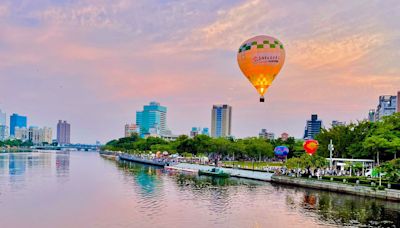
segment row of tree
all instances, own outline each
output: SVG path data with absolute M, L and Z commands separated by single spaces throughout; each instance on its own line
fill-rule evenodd
M 0 141 L 0 147 L 8 147 L 6 146 L 13 147 L 28 147 L 33 146 L 33 143 L 30 141 L 24 141 L 17 139 L 8 139 L 4 141 Z
M 227 159 L 252 159 L 259 160 L 274 157 L 273 149 L 279 145 L 287 145 L 292 152 L 291 156 L 298 154 L 304 153 L 302 146 L 302 141 L 295 141 L 295 139 L 291 137 L 285 141 L 281 139 L 273 140 L 267 140 L 255 137 L 241 139 L 225 138 L 214 138 L 204 135 L 198 135 L 193 138 L 183 135 L 179 136 L 176 141 L 167 141 L 160 138 L 150 137 L 144 139 L 140 138 L 137 134 L 133 134 L 132 136 L 108 142 L 103 148 L 103 150 L 122 151 L 133 153 L 140 151 L 167 151 L 171 153 L 189 153 L 195 155 L 207 155 L 212 153 L 216 153 Z
M 321 133 L 316 136 L 316 141 L 317 139 L 320 145 L 318 150 L 318 154 L 324 157 L 329 157 L 328 145 L 332 138 L 335 148 L 333 156 L 341 158 L 377 158 L 379 163 L 379 159 L 390 160 L 397 157 L 397 155 L 400 150 L 400 113 L 396 113 L 390 116 L 386 116 L 380 121 L 375 122 L 363 121 L 342 126 L 336 126 L 329 129 L 322 129 Z

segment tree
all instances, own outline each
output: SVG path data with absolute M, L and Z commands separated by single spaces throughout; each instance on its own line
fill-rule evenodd
M 382 171 L 386 173 L 385 176 L 389 181 L 393 183 L 398 182 L 400 181 L 400 159 L 393 159 L 393 160 L 383 163 L 381 166 Z
M 385 151 L 388 147 L 388 141 L 384 138 L 380 136 L 375 135 L 367 138 L 366 139 L 363 143 L 363 147 L 368 150 L 372 152 L 373 154 L 377 154 L 376 155 L 377 164 L 379 165 L 379 153 Z
M 295 168 L 303 168 L 301 169 L 308 168 L 320 168 L 325 167 L 327 166 L 327 162 L 326 158 L 323 157 L 316 154 L 312 155 L 313 156 L 304 153 L 301 157 L 297 157 L 288 159 L 285 164 L 285 166 L 292 169 Z

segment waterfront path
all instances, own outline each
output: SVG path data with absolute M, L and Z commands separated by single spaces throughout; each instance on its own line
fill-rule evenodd
M 219 168 L 221 169 L 225 172 L 230 174 L 233 177 L 237 177 L 251 179 L 265 181 L 271 181 L 271 178 L 273 174 L 274 173 L 256 171 L 248 170 L 237 169 L 227 168 Z M 186 171 L 190 170 L 194 172 L 198 172 L 200 170 L 205 171 L 210 169 L 214 167 L 214 166 L 203 165 L 195 164 L 184 163 L 180 163 L 169 167 L 171 168 L 179 170 L 186 170 Z
M 335 183 L 327 181 L 308 179 L 274 175 L 272 178 L 272 182 L 283 184 L 298 186 L 317 189 L 351 194 L 371 197 L 389 200 L 400 201 L 400 191 L 398 190 L 387 189 L 383 190 L 375 190 L 370 187 L 365 186 L 344 184 L 339 183 Z

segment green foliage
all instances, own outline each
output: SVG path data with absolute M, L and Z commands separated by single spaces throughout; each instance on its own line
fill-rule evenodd
M 400 150 L 400 113 L 396 113 L 390 116 L 384 117 L 382 121 L 373 123 L 366 121 L 362 121 L 357 123 L 353 123 L 343 126 L 336 126 L 329 129 L 322 129 L 320 133 L 316 137 L 320 145 L 318 151 L 319 154 L 324 157 L 329 157 L 328 145 L 332 138 L 335 148 L 333 156 L 335 157 L 348 158 L 375 158 L 378 156 L 384 160 L 389 160 L 397 156 L 397 154 Z
M 323 157 L 316 154 L 312 155 L 313 156 L 304 153 L 302 156 L 298 157 L 294 157 L 287 160 L 285 164 L 286 167 L 291 169 L 300 168 L 304 169 L 305 168 L 319 168 L 326 167 L 328 164 L 327 159 Z
M 270 142 L 259 138 L 248 138 L 236 140 L 232 138 L 214 138 L 204 135 L 198 135 L 193 138 L 190 138 L 184 135 L 178 137 L 176 141 L 167 141 L 160 138 L 149 137 L 145 139 L 141 138 L 137 135 L 133 134 L 132 136 L 111 141 L 101 148 L 104 150 L 117 151 L 123 151 L 131 153 L 136 153 L 136 151 L 168 151 L 169 153 L 173 153 L 177 152 L 181 154 L 188 153 L 198 156 L 206 156 L 212 153 L 216 153 L 224 157 L 235 157 L 235 159 L 250 158 L 255 160 L 274 157 L 273 146 Z M 294 144 L 294 138 L 293 141 L 293 146 Z
M 5 146 L 14 147 L 28 147 L 33 145 L 31 141 L 27 141 L 23 142 L 22 140 L 16 139 L 8 139 L 4 141 L 0 141 L 0 146 L 5 147 Z
M 392 160 L 381 164 L 380 169 L 382 172 L 386 173 L 385 176 L 386 179 L 393 183 L 398 182 L 400 181 L 400 159 L 394 159 Z

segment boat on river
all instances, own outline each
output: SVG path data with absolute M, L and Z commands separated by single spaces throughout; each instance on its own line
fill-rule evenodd
M 215 176 L 213 177 L 229 178 L 231 175 L 230 174 L 225 172 L 221 169 L 217 168 L 213 168 L 209 170 L 199 170 L 198 173 L 200 175 Z

